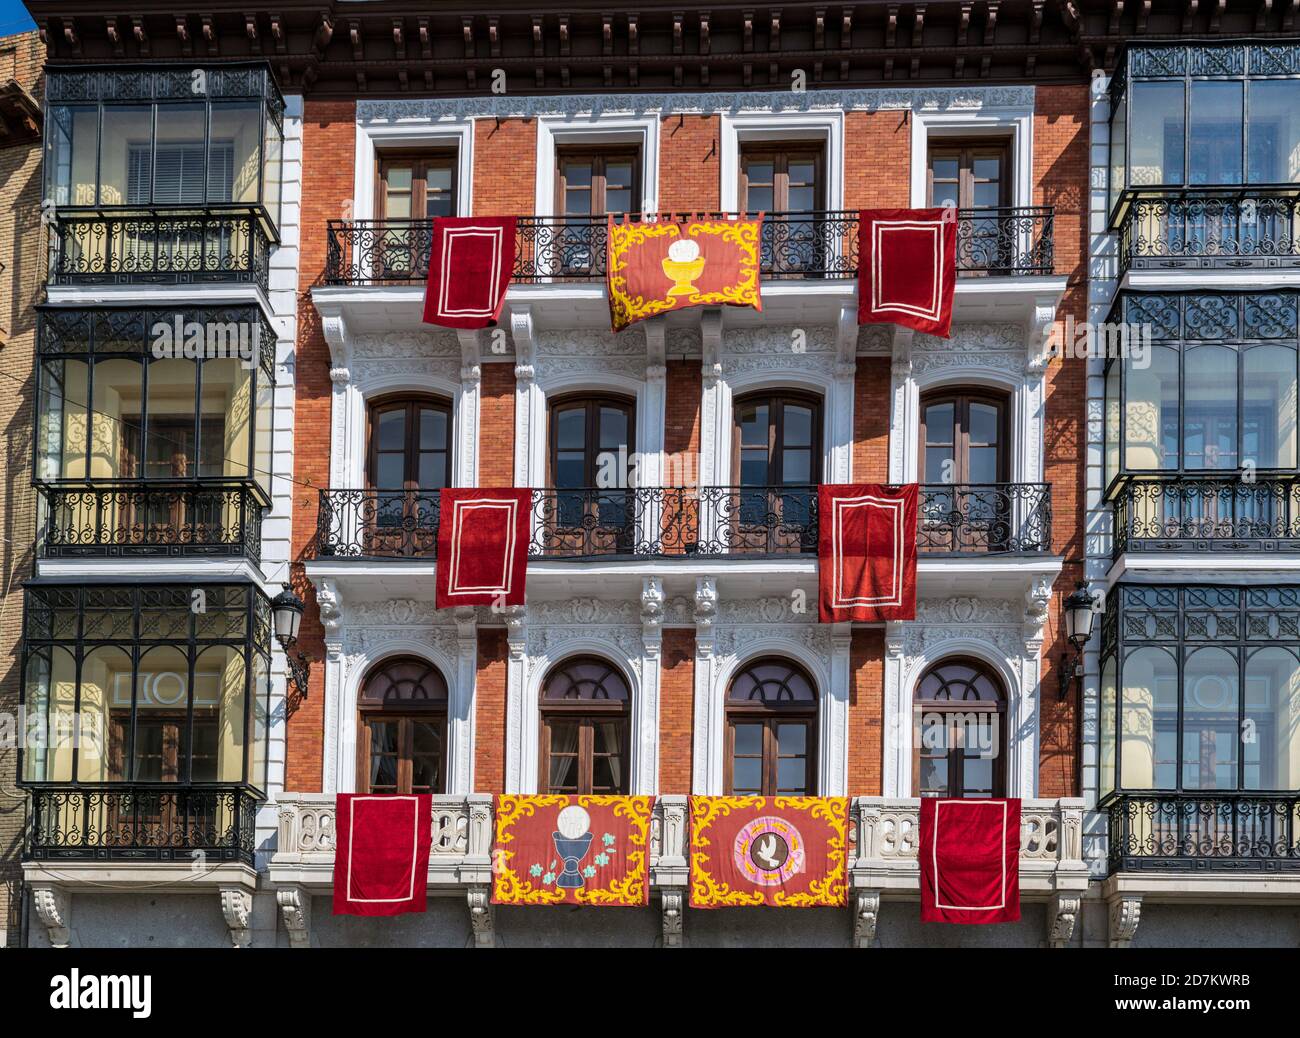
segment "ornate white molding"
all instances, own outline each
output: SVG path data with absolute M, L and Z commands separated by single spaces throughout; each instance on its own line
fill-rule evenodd
M 291 948 L 310 948 L 311 908 L 311 895 L 300 886 L 286 886 L 276 888 L 276 897 Z
M 491 948 L 495 946 L 494 927 L 494 916 L 489 887 L 476 885 L 469 888 L 467 892 L 467 899 L 475 948 Z
M 1063 948 L 1068 946 L 1072 939 L 1081 910 L 1082 898 L 1076 894 L 1054 894 L 1048 907 L 1047 936 L 1049 948 Z
M 356 119 L 363 125 L 409 121 L 456 122 L 480 118 L 607 117 L 616 115 L 803 112 L 901 110 L 936 111 L 977 111 L 996 108 L 1034 108 L 1034 88 L 1025 86 L 964 87 L 825 89 L 795 93 L 789 91 L 533 96 L 515 94 L 453 99 L 359 100 Z
M 881 903 L 881 894 L 880 890 L 860 889 L 855 892 L 854 923 L 854 945 L 858 948 L 870 948 L 874 942 L 876 934 Z
M 71 895 L 63 888 L 52 886 L 33 886 L 31 890 L 33 905 L 41 924 L 45 927 L 48 939 L 52 947 L 65 948 L 70 946 L 71 912 Z
M 686 891 L 682 888 L 665 888 L 660 890 L 663 948 L 680 948 L 683 943 L 683 928 Z
M 1110 900 L 1109 909 L 1108 943 L 1111 948 L 1128 948 L 1136 933 L 1140 920 L 1142 897 L 1133 895 L 1124 895 Z
M 221 887 L 219 893 L 222 913 L 234 948 L 245 948 L 249 946 L 252 937 L 251 926 L 252 904 L 253 898 L 252 892 L 242 887 Z

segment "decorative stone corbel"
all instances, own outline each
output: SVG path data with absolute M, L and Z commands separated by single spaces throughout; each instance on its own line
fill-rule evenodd
M 535 378 L 535 348 L 533 319 L 530 306 L 521 306 L 510 311 L 510 326 L 516 359 L 515 374 L 516 380 L 520 382 L 532 382 Z
M 480 335 L 478 330 L 470 329 L 458 329 L 457 334 L 461 349 L 461 371 L 460 375 L 462 383 L 470 382 L 477 383 L 481 377 L 481 364 Z
M 71 896 L 65 889 L 52 886 L 37 886 L 32 888 L 33 905 L 40 921 L 46 929 L 50 944 L 56 948 L 65 948 L 70 946 Z
M 310 947 L 311 901 L 310 894 L 299 886 L 288 886 L 277 889 L 276 895 L 282 918 L 292 948 L 306 948 Z
M 856 948 L 870 948 L 875 940 L 882 893 L 878 890 L 863 889 L 855 891 L 854 922 L 854 944 Z
M 505 611 L 505 616 L 509 655 L 512 660 L 519 661 L 523 659 L 525 654 L 527 637 L 527 621 L 526 606 L 508 606 Z
M 490 888 L 485 885 L 475 885 L 468 889 L 467 895 L 471 926 L 476 948 L 495 948 L 493 910 L 490 898 Z
M 836 326 L 836 360 L 834 373 L 836 378 L 853 378 L 856 373 L 856 360 L 859 326 L 857 320 L 857 310 L 855 304 L 846 304 L 841 307 Z
M 1036 297 L 1029 317 L 1026 329 L 1026 373 L 1032 375 L 1042 374 L 1049 360 L 1057 354 L 1059 344 L 1053 344 L 1053 328 L 1056 318 L 1056 297 Z
M 1037 643 L 1041 646 L 1042 636 L 1042 629 L 1048 618 L 1052 594 L 1052 586 L 1050 581 L 1045 575 L 1035 578 L 1025 593 L 1025 609 L 1023 617 L 1023 638 L 1028 643 Z
M 347 369 L 350 361 L 350 330 L 341 307 L 336 304 L 318 304 L 318 312 L 320 313 L 322 334 L 331 350 L 332 367 Z
M 1073 936 L 1081 906 L 1082 898 L 1078 895 L 1055 894 L 1050 902 L 1047 923 L 1047 935 L 1049 948 L 1063 948 L 1068 946 Z
M 336 581 L 332 579 L 323 579 L 318 586 L 316 596 L 320 620 L 325 631 L 326 640 L 338 637 L 341 631 L 343 600 Z
M 645 577 L 643 581 L 640 604 L 643 642 L 647 657 L 656 658 L 659 654 L 662 642 L 662 626 L 666 599 L 662 579 L 658 577 Z
M 895 325 L 892 329 L 891 355 L 892 359 L 891 369 L 893 377 L 900 380 L 910 378 L 912 371 L 912 350 L 914 335 L 913 329 Z
M 222 913 L 234 948 L 247 948 L 251 942 L 252 893 L 241 887 L 221 887 L 219 891 Z
M 1109 947 L 1114 948 L 1128 948 L 1135 934 L 1140 921 L 1141 896 L 1124 895 L 1111 901 L 1109 907 Z
M 662 917 L 663 948 L 680 948 L 683 942 L 683 918 L 685 903 L 685 888 L 665 888 L 660 891 Z
M 702 358 L 702 374 L 705 386 L 710 386 L 720 378 L 722 373 L 721 357 L 722 347 L 722 313 L 720 309 L 709 308 L 702 313 L 700 327 Z
M 718 612 L 718 595 L 715 577 L 697 577 L 695 595 L 694 621 L 696 626 L 697 655 L 712 656 L 714 632 L 713 626 Z
M 641 322 L 646 342 L 646 381 L 663 381 L 666 377 L 666 326 L 662 318 L 654 318 Z

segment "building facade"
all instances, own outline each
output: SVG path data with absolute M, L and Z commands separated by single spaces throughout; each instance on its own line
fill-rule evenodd
M 26 709 L 77 735 L 23 753 L 31 944 L 440 945 L 1094 945 L 1294 942 L 1300 855 L 1288 693 L 1300 644 L 1282 571 L 1290 545 L 1295 406 L 1298 134 L 1283 92 L 1300 90 L 1288 14 L 1149 13 L 1072 4 L 784 5 L 781 9 L 497 14 L 288 5 L 279 13 L 64 15 L 34 2 L 46 49 L 44 181 L 52 239 L 46 300 L 36 310 L 34 483 L 40 498 L 36 573 L 23 590 L 22 684 Z M 849 911 L 688 910 L 686 795 L 733 793 L 852 796 Z M 655 794 L 647 910 L 494 909 L 490 902 L 493 794 L 542 792 Z M 605 284 L 607 213 L 762 211 L 762 310 L 688 309 L 611 334 Z M 817 623 L 817 484 L 921 483 L 916 620 L 876 625 Z M 916 832 L 920 795 L 1022 797 L 1022 922 L 955 932 L 918 926 Z M 391 921 L 331 915 L 335 793 L 433 792 L 429 913 Z M 933 206 L 956 209 L 959 267 L 950 340 L 857 321 L 858 210 Z M 526 606 L 434 609 L 439 489 L 533 488 Z M 517 215 L 513 279 L 498 328 L 460 333 L 421 323 L 433 216 Z M 1127 322 L 1156 329 L 1146 364 L 1078 355 L 1071 330 Z M 1085 580 L 1101 620 L 1077 679 L 1062 603 Z M 1208 674 L 1225 683 L 1246 692 L 1200 727 L 1180 689 Z M 295 644 L 275 638 L 276 591 L 283 582 L 307 604 Z M 1173 128 L 1204 83 L 1214 87 L 1209 127 Z M 1258 737 L 1225 765 L 1232 720 Z M 1240 164 L 1214 165 L 1235 118 Z M 1240 357 L 1239 396 L 1225 399 L 1226 356 Z M 1252 40 L 1197 41 L 1224 29 Z

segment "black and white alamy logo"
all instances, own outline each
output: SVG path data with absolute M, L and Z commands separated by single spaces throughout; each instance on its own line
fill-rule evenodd
M 133 1018 L 142 1019 L 151 1016 L 151 975 L 113 975 L 83 974 L 73 967 L 68 974 L 55 975 L 51 980 L 50 1006 L 55 1009 L 94 1009 L 131 1010 Z

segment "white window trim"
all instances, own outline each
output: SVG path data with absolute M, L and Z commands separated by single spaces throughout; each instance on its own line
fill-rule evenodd
M 1012 191 L 1010 206 L 1028 206 L 1033 204 L 1033 108 L 1023 108 L 985 108 L 980 110 L 932 112 L 914 111 L 911 144 L 911 203 L 913 207 L 926 207 L 927 201 L 928 148 L 930 140 L 951 137 L 1006 136 L 1009 130 L 1012 139 L 1011 146 Z
M 439 148 L 455 148 L 457 156 L 456 216 L 472 215 L 473 155 L 473 123 L 469 122 L 439 125 L 400 123 L 389 125 L 357 122 L 356 127 L 354 190 L 351 218 L 357 220 L 375 219 L 375 200 L 377 184 L 377 161 L 380 151 L 398 149 Z
M 825 209 L 835 210 L 843 208 L 844 112 L 813 113 L 799 112 L 772 112 L 768 113 L 723 113 L 721 117 L 720 194 L 722 212 L 734 212 L 740 209 L 738 194 L 741 144 L 766 141 L 820 141 L 825 146 Z
M 642 196 L 640 202 L 640 212 L 656 212 L 659 189 L 659 144 L 660 122 L 658 115 L 639 117 L 614 117 L 587 114 L 571 116 L 539 117 L 537 130 L 536 177 L 534 213 L 541 216 L 556 216 L 555 175 L 558 148 L 576 145 L 635 144 L 640 152 Z

